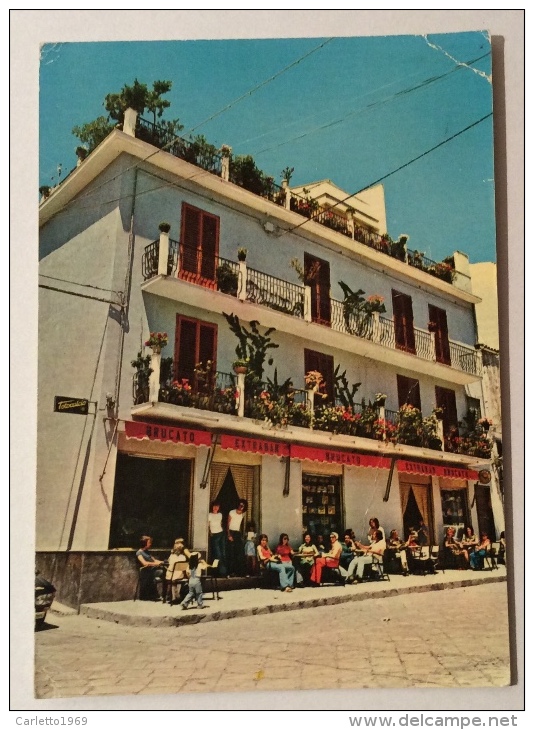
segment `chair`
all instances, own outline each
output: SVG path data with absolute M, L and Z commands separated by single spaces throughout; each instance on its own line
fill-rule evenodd
M 487 551 L 484 557 L 484 570 L 488 566 L 490 570 L 498 569 L 498 558 L 499 552 L 501 547 L 500 542 L 497 541 L 492 543 L 491 548 Z
M 179 594 L 182 600 L 185 588 L 188 584 L 188 580 L 186 576 L 186 571 L 189 570 L 189 563 L 186 561 L 177 561 L 172 565 L 170 578 L 167 578 L 167 572 L 166 570 L 163 594 L 163 600 L 171 605 L 175 602 L 172 589 L 180 586 Z M 185 575 L 178 576 L 179 573 Z
M 341 573 L 339 562 L 337 566 L 326 564 L 323 568 L 321 574 L 321 579 L 319 585 L 323 585 L 328 583 L 332 583 L 338 585 L 345 585 L 345 579 Z
M 200 576 L 204 591 L 204 585 L 208 583 L 210 587 L 209 589 L 212 594 L 212 600 L 220 600 L 221 598 L 219 594 L 218 583 L 218 576 L 217 572 L 219 563 L 219 559 L 214 559 L 212 565 L 207 565 L 205 574 Z
M 364 566 L 364 571 L 362 581 L 364 582 L 385 580 L 390 581 L 390 577 L 384 566 L 384 560 L 382 555 L 372 554 L 372 562 Z
M 432 545 L 430 549 L 430 561 L 432 568 L 432 572 L 436 574 L 440 568 L 444 574 L 444 567 L 440 560 L 440 549 L 438 545 Z
M 430 573 L 434 573 L 434 565 L 431 559 L 431 550 L 430 546 L 421 546 L 418 551 L 414 551 L 412 558 L 412 566 L 413 572 L 419 573 L 423 576 Z
M 162 576 L 158 570 L 157 572 L 157 567 L 144 566 L 140 566 L 134 594 L 133 600 L 157 600 L 164 599 L 166 594 L 165 575 L 164 571 Z M 158 593 L 158 585 L 161 585 L 161 595 Z

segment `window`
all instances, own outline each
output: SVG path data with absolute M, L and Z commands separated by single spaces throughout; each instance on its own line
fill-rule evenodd
M 449 365 L 451 364 L 446 311 L 433 305 L 429 305 L 429 330 L 435 334 L 435 352 L 437 362 Z
M 421 405 L 419 381 L 415 379 L 399 375 L 397 375 L 398 400 L 399 408 L 403 405 L 407 404 L 421 410 Z
M 443 425 L 445 438 L 449 435 L 451 428 L 455 430 L 458 428 L 458 423 L 455 392 L 453 390 L 437 386 L 435 387 L 436 399 L 436 403 L 437 407 L 443 409 Z
M 325 382 L 325 391 L 327 394 L 327 400 L 316 396 L 316 405 L 320 405 L 326 402 L 334 402 L 334 362 L 332 356 L 311 350 L 305 349 L 304 354 L 305 364 L 304 362 L 305 374 L 310 371 L 317 371 L 321 373 Z
M 302 502 L 303 524 L 305 531 L 309 532 L 314 536 L 322 535 L 328 544 L 328 536 L 331 531 L 336 531 L 340 536 L 343 528 L 343 522 L 341 508 L 341 477 L 310 474 L 303 473 L 302 478 Z
M 182 209 L 179 273 L 179 278 L 196 283 L 209 288 L 216 288 L 216 262 L 218 255 L 219 231 L 219 218 L 183 202 Z
M 312 321 L 329 326 L 331 321 L 330 284 L 330 270 L 329 263 L 306 253 L 304 255 L 305 285 L 311 286 L 311 297 Z
M 188 379 L 195 392 L 209 392 L 211 383 L 215 380 L 216 366 L 217 334 L 217 325 L 177 315 L 175 337 L 175 351 L 174 360 L 175 376 L 176 380 Z M 202 377 L 195 373 L 195 367 L 200 362 L 205 368 L 209 360 L 212 364 L 210 377 Z
M 466 396 L 466 401 L 467 411 L 474 413 L 476 422 L 481 418 L 481 408 L 480 399 L 468 396 Z
M 394 290 L 392 290 L 392 299 L 394 319 L 395 339 L 396 348 L 402 350 L 415 354 L 416 353 L 413 320 L 412 300 L 410 296 Z

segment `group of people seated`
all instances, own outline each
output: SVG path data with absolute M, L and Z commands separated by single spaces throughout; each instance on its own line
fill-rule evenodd
M 447 527 L 443 547 L 444 567 L 454 567 L 460 570 L 482 570 L 484 566 L 484 558 L 492 554 L 492 545 L 490 537 L 486 531 L 481 531 L 481 536 L 479 540 L 471 526 L 466 526 L 461 540 L 455 537 L 456 532 L 454 527 Z M 504 564 L 505 546 L 505 533 L 501 531 L 499 542 L 499 551 L 495 557 L 499 563 Z

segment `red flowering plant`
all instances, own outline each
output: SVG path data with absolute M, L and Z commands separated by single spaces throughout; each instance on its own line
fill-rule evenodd
M 384 304 L 384 297 L 376 294 L 371 294 L 373 295 L 368 296 L 365 302 L 363 303 L 362 308 L 365 312 L 369 314 L 373 312 L 384 313 L 386 312 L 386 308 Z
M 151 332 L 149 339 L 145 343 L 145 347 L 150 347 L 155 350 L 160 350 L 168 344 L 168 336 L 166 332 Z
M 236 412 L 236 407 L 238 396 L 238 392 L 235 386 L 227 386 L 229 387 L 218 389 L 216 390 L 214 396 L 214 409 L 218 412 L 232 414 Z
M 171 382 L 170 388 L 166 389 L 167 393 L 168 402 L 177 405 L 190 406 L 192 401 L 191 395 L 192 393 L 192 388 L 188 379 L 184 378 L 179 380 L 175 380 Z

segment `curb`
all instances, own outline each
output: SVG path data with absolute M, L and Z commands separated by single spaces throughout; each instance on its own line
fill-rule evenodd
M 379 589 L 366 592 L 353 592 L 340 595 L 282 603 L 271 603 L 261 606 L 254 606 L 228 610 L 219 610 L 207 612 L 182 612 L 177 616 L 167 616 L 133 615 L 110 608 L 105 604 L 81 604 L 79 613 L 90 618 L 108 621 L 127 626 L 137 626 L 145 628 L 153 628 L 169 626 L 177 627 L 187 625 L 252 616 L 332 605 L 336 605 L 350 602 L 404 595 L 411 593 L 418 593 L 468 587 L 491 583 L 506 582 L 506 575 L 482 578 L 466 578 L 462 580 L 451 582 L 444 581 L 404 587 Z

